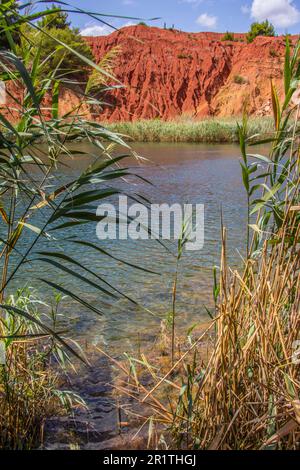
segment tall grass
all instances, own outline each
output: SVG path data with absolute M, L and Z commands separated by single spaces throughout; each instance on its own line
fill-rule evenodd
M 300 131 L 299 126 L 300 92 L 297 88 L 300 76 L 299 61 L 300 43 L 291 51 L 287 40 L 284 76 L 285 96 L 281 104 L 274 84 L 270 86 L 273 105 L 274 122 L 273 132 L 268 141 L 271 145 L 270 155 L 259 155 L 245 131 L 247 127 L 246 118 L 239 128 L 239 135 L 242 154 L 242 175 L 249 206 L 249 238 L 246 243 L 247 256 L 240 271 L 231 269 L 227 262 L 226 249 L 226 228 L 222 226 L 222 250 L 219 281 L 215 285 L 216 314 L 207 328 L 183 354 L 177 354 L 177 360 L 172 367 L 162 369 L 159 362 L 151 366 L 143 354 L 139 364 L 142 369 L 139 378 L 135 377 L 130 383 L 129 393 L 150 409 L 151 422 L 159 422 L 164 425 L 164 440 L 170 447 L 183 448 L 236 450 L 255 449 L 299 449 L 300 439 L 300 368 L 299 364 L 300 298 L 300 168 L 299 153 Z M 200 346 L 205 341 L 212 341 L 208 358 L 203 355 Z M 146 375 L 153 385 L 139 389 L 140 382 L 147 383 Z
M 58 323 L 60 296 L 56 296 L 53 305 L 47 305 L 39 300 L 31 288 L 19 289 L 16 295 L 10 295 L 7 299 L 7 306 L 14 307 L 26 312 L 29 318 L 14 316 L 6 312 L 2 319 L 3 339 L 5 347 L 1 352 L 1 360 L 5 359 L 5 364 L 0 364 L 0 448 L 5 449 L 29 449 L 39 446 L 43 443 L 43 431 L 46 420 L 54 414 L 70 413 L 74 405 L 85 406 L 84 402 L 76 394 L 63 389 L 63 382 L 60 377 L 61 373 L 65 374 L 70 359 L 63 348 L 53 340 L 50 335 L 41 332 L 34 321 L 30 320 L 30 317 L 40 322 L 46 320 L 48 324 L 54 325 Z M 60 366 L 54 368 L 55 364 Z
M 241 118 L 230 118 L 224 119 L 214 118 L 216 119 L 195 120 L 181 119 L 183 120 L 163 121 L 158 119 L 127 122 L 110 123 L 106 125 L 110 130 L 121 134 L 130 141 L 141 142 L 174 142 L 207 143 L 234 143 L 239 141 L 237 129 L 237 122 L 241 122 Z M 272 130 L 272 118 L 253 118 L 249 121 L 248 132 L 249 137 L 256 135 L 263 135 L 268 136 Z
M 97 256 L 110 256 L 98 246 L 76 237 L 76 229 L 84 224 L 94 223 L 102 219 L 96 215 L 97 203 L 119 193 L 113 183 L 130 174 L 129 169 L 123 169 L 118 165 L 131 151 L 119 135 L 108 130 L 104 126 L 85 119 L 84 110 L 87 101 L 100 109 L 102 87 L 109 89 L 118 83 L 111 74 L 111 54 L 96 64 L 53 36 L 49 30 L 43 30 L 36 21 L 44 16 L 58 13 L 59 4 L 66 11 L 84 12 L 63 2 L 39 2 L 52 4 L 49 10 L 35 12 L 30 7 L 37 2 L 28 2 L 25 7 L 11 0 L 0 3 L 0 38 L 5 45 L 0 51 L 0 80 L 4 81 L 10 102 L 0 106 L 0 214 L 1 218 L 0 285 L 0 346 L 1 350 L 0 381 L 0 446 L 8 448 L 27 448 L 38 445 L 44 420 L 57 398 L 56 380 L 51 371 L 51 359 L 59 362 L 64 357 L 74 357 L 87 362 L 77 344 L 70 341 L 66 332 L 59 331 L 59 324 L 51 317 L 35 313 L 32 298 L 11 302 L 12 285 L 22 269 L 26 270 L 27 262 L 35 266 L 33 277 L 39 282 L 41 301 L 53 291 L 74 301 L 95 315 L 102 315 L 108 304 L 122 297 L 123 293 L 96 272 L 80 263 L 77 258 L 79 248 L 93 250 Z M 21 34 L 20 27 L 25 24 L 34 32 L 50 37 L 56 47 L 49 57 L 63 49 L 76 55 L 82 62 L 82 68 L 91 74 L 86 83 L 77 83 L 76 70 L 66 70 L 60 61 L 54 70 L 46 71 L 41 56 L 42 41 L 38 45 Z M 61 181 L 58 168 L 71 162 L 78 154 L 73 144 L 85 138 L 91 145 L 89 152 L 80 151 L 81 158 L 86 157 L 86 166 L 79 176 L 68 175 L 67 180 Z M 76 279 L 99 294 L 97 305 L 92 305 L 83 295 L 73 291 L 57 279 L 59 273 Z M 62 88 L 68 89 L 74 87 L 82 91 L 79 103 L 66 114 L 60 113 L 59 93 Z M 7 117 L 12 110 L 17 116 L 16 122 L 10 122 Z M 47 264 L 58 275 L 48 274 L 42 269 Z M 67 243 L 70 249 L 67 256 L 61 246 L 62 242 Z M 12 83 L 20 93 L 12 94 Z M 102 15 L 93 14 L 93 18 L 101 20 Z M 60 315 L 68 315 L 67 310 L 60 310 Z M 122 154 L 116 151 L 116 147 L 123 148 Z

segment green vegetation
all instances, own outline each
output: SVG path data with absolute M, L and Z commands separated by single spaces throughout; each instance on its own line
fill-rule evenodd
M 288 41 L 290 47 L 292 47 L 293 43 L 292 39 L 290 34 L 286 34 L 285 37 L 285 41 Z
M 275 48 L 270 48 L 270 49 L 269 53 L 271 57 L 276 58 L 276 57 L 280 57 L 280 55 L 278 51 L 277 52 Z
M 128 371 L 132 378 L 129 387 L 130 396 L 136 396 L 140 403 L 152 404 L 152 413 L 149 418 L 165 427 L 164 438 L 170 448 L 182 448 L 220 450 L 298 450 L 299 444 L 300 402 L 299 336 L 300 324 L 300 260 L 299 251 L 300 227 L 299 147 L 300 132 L 298 119 L 300 110 L 299 70 L 300 42 L 296 45 L 292 55 L 287 40 L 284 74 L 285 95 L 281 102 L 274 84 L 271 89 L 273 108 L 273 131 L 267 140 L 270 145 L 268 155 L 257 154 L 257 144 L 267 143 L 264 137 L 253 145 L 249 137 L 249 124 L 246 113 L 238 127 L 241 156 L 242 179 L 248 202 L 247 236 L 242 267 L 239 271 L 228 266 L 227 255 L 226 229 L 221 222 L 222 249 L 220 267 L 213 269 L 215 309 L 206 309 L 211 320 L 191 342 L 190 333 L 183 352 L 183 339 L 171 341 L 177 346 L 174 362 L 173 354 L 169 354 L 169 366 L 163 366 L 161 357 L 150 366 L 143 353 L 138 359 L 139 374 Z
M 9 47 L 9 40 L 6 35 L 3 28 L 11 26 L 15 24 L 18 19 L 18 12 L 17 14 L 18 9 L 17 0 L 13 0 L 9 2 L 7 1 L 0 1 L 0 16 L 2 23 L 0 26 L 0 49 Z M 11 32 L 14 42 L 19 42 L 19 37 L 20 39 L 19 32 L 16 30 L 12 29 Z
M 58 379 L 52 368 L 53 363 L 63 365 L 75 358 L 86 363 L 84 355 L 78 345 L 66 335 L 65 327 L 68 310 L 60 302 L 61 298 L 72 300 L 94 315 L 101 315 L 107 305 L 123 296 L 120 290 L 91 268 L 82 265 L 76 258 L 78 247 L 93 251 L 100 257 L 110 256 L 96 244 L 88 244 L 77 235 L 76 229 L 84 224 L 94 223 L 102 218 L 96 215 L 96 203 L 121 192 L 113 185 L 118 179 L 130 174 L 129 170 L 121 169 L 118 164 L 130 153 L 130 148 L 122 139 L 99 124 L 85 119 L 80 110 L 91 99 L 96 110 L 102 104 L 90 93 L 104 82 L 107 90 L 112 89 L 111 63 L 114 52 L 109 53 L 98 65 L 90 60 L 86 50 L 79 47 L 80 39 L 73 40 L 75 33 L 69 29 L 66 15 L 56 8 L 36 13 L 14 9 L 14 21 L 7 26 L 5 10 L 9 10 L 14 3 L 9 0 L 1 3 L 0 16 L 0 34 L 6 38 L 6 48 L 0 50 L 0 79 L 5 83 L 8 102 L 1 105 L 0 162 L 0 216 L 1 220 L 0 289 L 0 447 L 10 449 L 26 449 L 39 446 L 45 419 L 63 406 L 70 408 L 73 397 L 59 388 Z M 94 148 L 92 162 L 90 152 L 80 154 L 86 157 L 86 165 L 79 177 L 71 175 L 62 183 L 57 168 L 70 162 L 79 154 L 72 148 L 77 140 L 87 139 Z M 65 114 L 60 113 L 59 94 L 61 87 L 67 88 L 72 74 L 72 85 L 83 86 L 83 93 L 78 103 Z M 35 281 L 40 287 L 37 296 L 24 289 L 12 296 L 13 283 L 22 268 L 26 271 L 29 261 L 34 267 L 28 280 L 24 279 L 24 286 Z M 78 295 L 65 285 L 69 275 L 98 293 L 97 305 L 91 304 L 84 294 L 85 289 Z M 76 80 L 78 68 L 91 70 L 90 79 L 83 83 Z M 45 265 L 51 266 L 54 272 L 63 274 L 64 283 L 57 283 L 56 276 L 42 270 Z M 24 31 L 30 31 L 29 35 L 22 36 L 22 47 L 13 39 Z M 45 299 L 54 294 L 56 299 L 54 306 L 45 304 Z M 61 240 L 68 241 L 68 256 L 61 248 Z M 122 155 L 109 153 L 117 146 L 123 149 Z M 14 120 L 7 120 L 12 107 L 17 115 Z M 44 112 L 45 99 L 49 103 L 47 119 Z M 14 94 L 12 85 L 22 92 Z
M 217 119 L 193 120 L 185 120 L 163 121 L 158 119 L 129 122 L 107 123 L 107 127 L 114 132 L 121 133 L 124 137 L 136 142 L 171 142 L 212 143 L 231 143 L 238 142 L 237 124 L 238 118 L 223 119 L 215 118 Z M 272 122 L 270 118 L 254 118 L 250 120 L 248 131 L 250 136 L 258 134 L 267 135 L 272 129 Z
M 179 60 L 180 59 L 191 59 L 193 58 L 192 55 L 187 54 L 183 53 L 182 53 L 177 56 Z
M 235 40 L 234 33 L 230 32 L 227 31 L 222 38 L 222 41 L 233 41 Z
M 248 80 L 244 77 L 240 75 L 235 75 L 233 79 L 234 83 L 241 85 L 244 84 L 248 83 Z
M 62 296 L 58 293 L 53 300 L 53 304 L 46 307 L 31 289 L 19 290 L 15 295 L 9 295 L 6 300 L 7 305 L 1 319 L 2 325 L 1 331 L 6 338 L 3 340 L 6 359 L 6 366 L 1 366 L 0 375 L 0 448 L 21 450 L 34 448 L 40 445 L 43 439 L 43 426 L 47 418 L 51 418 L 55 414 L 69 413 L 74 405 L 85 407 L 85 403 L 74 392 L 63 390 L 59 372 L 66 373 L 66 367 L 70 360 L 64 348 L 49 335 L 42 332 L 37 323 L 45 321 L 54 328 L 58 318 Z M 54 370 L 51 364 L 56 364 L 60 367 Z M 16 314 L 18 310 L 27 314 Z M 43 308 L 44 314 L 38 309 Z
M 211 321 L 196 339 L 189 330 L 187 342 L 177 341 L 177 329 L 180 319 L 176 314 L 177 281 L 183 246 L 188 238 L 188 220 L 184 224 L 178 246 L 168 334 L 171 346 L 163 367 L 159 356 L 154 368 L 142 352 L 136 361 L 127 355 L 129 368 L 122 367 L 127 376 L 120 389 L 152 409 L 149 424 L 150 441 L 155 429 L 154 423 L 160 423 L 158 443 L 168 448 L 219 449 L 299 449 L 299 407 L 300 379 L 298 347 L 300 324 L 300 255 L 299 115 L 300 43 L 292 51 L 287 37 L 284 76 L 284 96 L 281 103 L 275 86 L 271 84 L 273 119 L 248 120 L 245 114 L 238 124 L 233 120 L 180 121 L 164 122 L 158 120 L 112 124 L 108 126 L 87 120 L 80 112 L 88 99 L 100 113 L 101 103 L 92 93 L 105 83 L 106 89 L 113 89 L 112 62 L 116 51 L 111 51 L 97 66 L 79 45 L 63 42 L 70 30 L 65 13 L 54 9 L 34 13 L 20 11 L 13 0 L 0 3 L 0 36 L 4 46 L 0 51 L 0 78 L 6 85 L 9 102 L 1 106 L 0 159 L 0 214 L 1 218 L 0 285 L 0 446 L 7 449 L 28 449 L 41 444 L 43 424 L 48 416 L 71 408 L 74 403 L 85 406 L 78 396 L 63 390 L 53 364 L 65 368 L 75 358 L 86 363 L 85 355 L 77 343 L 67 337 L 64 326 L 68 314 L 63 299 L 70 299 L 94 315 L 101 315 L 111 302 L 124 298 L 138 305 L 92 267 L 81 264 L 77 257 L 78 247 L 90 250 L 97 255 L 121 262 L 97 244 L 90 243 L 80 237 L 79 226 L 99 221 L 101 217 L 96 215 L 97 203 L 121 193 L 117 183 L 121 178 L 123 185 L 135 175 L 118 163 L 132 153 L 122 134 L 141 141 L 202 142 L 239 142 L 241 151 L 241 173 L 248 205 L 247 229 L 242 270 L 230 269 L 227 263 L 226 230 L 221 220 L 222 249 L 220 266 L 212 269 L 214 309 L 205 308 Z M 82 84 L 84 92 L 78 104 L 64 115 L 60 113 L 58 96 L 62 86 L 68 87 L 70 75 L 75 85 L 78 68 L 91 70 L 89 78 Z M 79 154 L 88 161 L 79 176 L 68 175 L 62 184 L 57 169 L 79 156 L 74 144 L 86 138 L 94 150 Z M 10 291 L 13 282 L 29 262 L 35 267 L 30 272 L 41 288 L 37 296 L 31 288 L 21 288 L 14 295 Z M 91 303 L 83 287 L 79 294 L 67 286 L 69 276 L 98 293 L 97 304 Z M 258 155 L 256 144 L 271 143 L 268 155 Z M 62 283 L 42 269 L 46 265 L 51 266 L 55 274 L 63 273 Z M 45 54 L 43 36 L 52 40 L 55 46 Z M 7 113 L 13 106 L 18 116 L 14 121 L 7 120 Z M 42 112 L 45 100 L 49 103 L 47 120 Z M 22 37 L 22 48 L 19 43 L 20 34 L 28 29 L 30 36 Z M 11 92 L 12 84 L 23 92 L 17 95 Z M 54 292 L 54 300 L 47 304 L 44 299 Z M 131 190 L 132 199 L 146 201 Z M 30 35 L 34 29 L 40 40 L 34 41 Z M 61 241 L 68 244 L 68 251 L 61 248 Z M 13 16 L 7 20 L 7 11 L 12 11 Z
M 247 35 L 247 42 L 249 43 L 253 42 L 256 37 L 259 36 L 275 36 L 275 30 L 273 25 L 267 20 L 261 23 L 258 22 L 252 23 L 250 30 Z
M 68 19 L 68 15 L 59 8 L 53 8 L 45 11 L 45 16 L 35 25 L 31 25 L 25 24 L 21 29 L 22 37 L 21 42 L 17 50 L 20 54 L 24 54 L 24 49 L 33 53 L 32 44 L 34 44 L 36 49 L 40 49 L 40 62 L 41 66 L 40 73 L 46 76 L 53 70 L 57 70 L 57 74 L 63 75 L 70 78 L 75 75 L 86 75 L 88 67 L 83 63 L 81 58 L 77 54 L 86 58 L 92 60 L 92 54 L 89 46 L 80 35 L 78 28 L 72 28 Z M 52 10 L 55 13 L 49 14 Z

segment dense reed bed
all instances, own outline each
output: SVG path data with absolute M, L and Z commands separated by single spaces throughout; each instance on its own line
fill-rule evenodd
M 113 131 L 128 136 L 130 141 L 141 142 L 172 142 L 207 143 L 234 143 L 239 141 L 237 129 L 237 122 L 241 121 L 241 118 L 229 118 L 225 119 L 211 118 L 212 119 L 196 120 L 181 119 L 170 121 L 164 121 L 159 119 L 128 122 L 119 122 L 107 124 L 108 128 Z M 260 135 L 268 136 L 272 129 L 272 118 L 264 117 L 266 118 L 253 118 L 249 121 L 248 132 L 249 136 Z

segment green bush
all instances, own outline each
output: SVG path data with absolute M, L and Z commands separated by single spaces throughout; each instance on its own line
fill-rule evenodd
M 227 31 L 222 38 L 222 41 L 234 41 L 234 33 L 230 32 Z
M 67 74 L 66 76 L 78 75 L 82 73 L 86 73 L 86 67 L 83 67 L 83 63 L 81 59 L 71 51 L 59 44 L 60 42 L 65 44 L 86 58 L 92 60 L 92 54 L 89 46 L 81 36 L 78 28 L 71 28 L 70 24 L 67 20 L 68 17 L 66 13 L 56 11 L 55 13 L 46 15 L 42 20 L 38 22 L 38 30 L 27 25 L 21 30 L 26 39 L 22 39 L 20 48 L 27 47 L 28 39 L 36 48 L 41 47 L 41 59 L 45 61 L 41 73 L 45 76 L 51 71 L 57 69 L 57 75 Z
M 248 83 L 248 80 L 240 75 L 235 75 L 233 81 L 235 82 L 233 83 L 239 84 L 239 85 Z
M 253 42 L 256 37 L 259 36 L 275 36 L 275 30 L 273 25 L 267 20 L 261 23 L 258 22 L 252 23 L 250 30 L 247 35 L 247 42 L 249 43 Z

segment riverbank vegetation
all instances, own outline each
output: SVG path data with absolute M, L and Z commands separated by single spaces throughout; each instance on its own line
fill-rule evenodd
M 59 294 L 54 297 L 51 305 L 47 305 L 39 299 L 33 290 L 28 287 L 17 291 L 15 295 L 6 296 L 6 304 L 1 319 L 1 332 L 2 336 L 0 382 L 0 448 L 20 450 L 36 448 L 43 445 L 44 437 L 44 426 L 47 419 L 54 416 L 69 413 L 77 406 L 85 407 L 83 400 L 75 393 L 64 389 L 62 377 L 66 374 L 67 368 L 71 364 L 70 359 L 64 347 L 47 330 L 48 326 L 55 330 L 59 320 L 60 303 L 63 297 Z
M 285 96 L 282 104 L 272 83 L 273 120 L 247 121 L 246 115 L 238 123 L 209 121 L 188 123 L 152 121 L 105 126 L 86 120 L 82 111 L 87 100 L 101 111 L 101 100 L 93 93 L 97 84 L 103 84 L 103 76 L 115 82 L 110 69 L 95 63 L 79 51 L 64 43 L 63 36 L 53 34 L 42 18 L 62 12 L 54 5 L 50 10 L 35 12 L 22 8 L 13 0 L 0 3 L 0 38 L 5 47 L 0 50 L 0 79 L 5 83 L 9 102 L 1 105 L 0 162 L 0 212 L 1 216 L 0 291 L 0 446 L 9 449 L 26 449 L 41 446 L 43 439 L 43 426 L 46 418 L 76 404 L 84 406 L 79 397 L 64 391 L 56 367 L 64 367 L 75 359 L 88 363 L 80 346 L 69 338 L 66 328 L 69 311 L 65 299 L 96 315 L 100 315 L 121 297 L 138 305 L 90 266 L 83 265 L 78 258 L 78 247 L 120 262 L 101 247 L 80 237 L 79 227 L 101 220 L 96 214 L 97 203 L 119 194 L 118 179 L 124 183 L 134 175 L 118 164 L 132 152 L 118 131 L 131 136 L 136 141 L 239 142 L 241 150 L 241 169 L 248 205 L 248 235 L 246 239 L 242 269 L 238 271 L 228 266 L 226 252 L 226 228 L 222 224 L 222 254 L 219 267 L 213 270 L 214 283 L 213 298 L 216 308 L 207 311 L 210 323 L 199 336 L 190 329 L 183 351 L 178 346 L 176 331 L 180 318 L 176 318 L 177 278 L 185 236 L 178 245 L 177 266 L 172 295 L 172 311 L 165 325 L 165 333 L 170 344 L 169 352 L 165 352 L 163 369 L 157 356 L 152 367 L 143 351 L 137 360 L 130 357 L 128 370 L 123 368 L 128 377 L 121 390 L 147 407 L 151 442 L 157 424 L 157 446 L 200 449 L 299 449 L 300 402 L 299 339 L 300 279 L 299 114 L 299 43 L 292 53 L 287 40 L 284 79 Z M 25 25 L 55 41 L 59 53 L 63 48 L 82 62 L 82 67 L 91 73 L 92 81 L 87 82 L 80 102 L 70 113 L 59 115 L 59 89 L 74 86 L 78 77 L 71 62 L 63 62 L 64 53 L 51 69 L 43 66 L 52 58 L 43 56 L 43 42 L 23 39 L 21 48 L 19 31 Z M 80 157 L 87 163 L 79 176 L 68 174 L 62 182 L 58 169 L 79 156 L 72 146 L 83 139 L 89 141 L 91 151 L 80 150 Z M 97 303 L 90 302 L 84 288 L 79 292 L 72 290 L 67 283 L 69 276 L 98 293 Z M 37 281 L 41 291 L 36 296 L 28 284 L 13 292 L 29 265 L 31 269 L 30 282 Z M 254 144 L 259 143 L 256 134 L 261 134 L 271 147 L 269 155 L 258 155 Z M 15 123 L 9 121 L 8 114 L 12 109 L 19 116 Z M 12 82 L 21 93 L 11 93 Z M 122 154 L 113 154 L 117 147 L 123 149 Z M 68 250 L 62 250 L 62 242 L 68 243 Z M 54 303 L 45 302 L 54 293 Z M 131 193 L 134 200 L 139 201 L 139 195 Z M 52 271 L 42 270 L 46 264 Z M 203 355 L 203 343 L 208 349 Z M 55 278 L 62 273 L 61 282 Z
M 111 131 L 119 133 L 131 142 L 167 142 L 206 143 L 239 143 L 237 124 L 243 118 L 225 118 L 223 119 L 215 118 L 201 120 L 185 119 L 169 121 L 164 121 L 159 119 L 135 121 L 131 122 L 120 122 L 105 124 Z M 272 119 L 267 117 L 262 118 L 253 118 L 249 120 L 248 129 L 248 137 L 256 135 L 264 135 L 266 138 L 272 131 Z
M 187 346 L 184 352 L 176 350 L 176 358 L 173 364 L 173 352 L 169 352 L 169 368 L 152 358 L 151 364 L 144 352 L 136 361 L 135 374 L 127 388 L 123 386 L 123 392 L 135 397 L 148 411 L 147 421 L 150 425 L 150 440 L 171 448 L 188 448 L 217 450 L 299 449 L 300 437 L 300 368 L 299 364 L 300 298 L 300 242 L 299 117 L 300 103 L 298 86 L 300 77 L 299 62 L 299 42 L 292 54 L 287 39 L 284 80 L 285 96 L 281 104 L 275 87 L 271 84 L 274 119 L 272 136 L 267 140 L 271 146 L 268 156 L 257 154 L 256 147 L 248 137 L 248 123 L 246 115 L 238 128 L 241 151 L 241 171 L 248 202 L 248 235 L 245 245 L 243 264 L 239 271 L 227 265 L 226 228 L 222 225 L 222 254 L 214 286 L 215 309 L 207 311 L 211 320 L 210 325 Z M 208 344 L 208 355 L 202 354 L 203 344 Z M 133 375 L 127 367 L 127 376 Z
M 68 319 L 71 310 L 59 298 L 80 304 L 82 309 L 94 315 L 102 315 L 103 309 L 123 295 L 118 288 L 112 285 L 91 268 L 81 264 L 76 257 L 79 248 L 93 250 L 99 256 L 108 256 L 107 252 L 77 236 L 77 227 L 102 220 L 96 214 L 97 202 L 120 192 L 114 185 L 115 181 L 130 174 L 129 170 L 120 168 L 119 164 L 131 151 L 120 137 L 97 123 L 86 121 L 81 111 L 87 100 L 97 109 L 100 103 L 93 93 L 95 83 L 103 83 L 103 77 L 115 81 L 109 70 L 102 64 L 94 64 L 79 47 L 64 43 L 64 35 L 56 33 L 66 29 L 66 17 L 69 7 L 64 2 L 64 14 L 55 1 L 47 10 L 33 11 L 28 3 L 25 7 L 12 0 L 0 2 L 0 35 L 2 46 L 0 53 L 0 79 L 5 86 L 1 98 L 0 119 L 1 123 L 0 142 L 0 299 L 0 447 L 7 449 L 25 449 L 41 446 L 45 420 L 54 413 L 61 412 L 63 407 L 69 410 L 74 400 L 77 404 L 81 401 L 73 394 L 64 391 L 57 368 L 64 367 L 75 359 L 88 363 L 78 344 L 69 338 Z M 83 70 L 88 70 L 93 80 L 86 83 L 80 102 L 66 114 L 59 113 L 59 92 L 62 86 L 67 89 L 77 84 L 79 60 Z M 80 151 L 80 158 L 86 162 L 80 175 L 75 176 L 71 173 L 62 179 L 58 170 L 78 157 L 78 151 L 71 149 L 78 140 L 89 141 L 90 151 Z M 75 278 L 98 293 L 97 305 L 91 304 L 82 292 L 76 293 L 66 285 L 68 276 Z M 43 36 L 57 46 L 48 51 L 44 47 Z M 68 256 L 61 247 L 62 242 L 69 243 Z M 39 286 L 39 293 L 32 295 L 32 283 Z M 117 144 L 124 153 L 111 155 Z M 54 296 L 56 300 L 53 307 L 46 300 Z M 64 282 L 57 281 L 55 273 L 61 273 Z M 56 31 L 53 35 L 54 18 L 58 18 Z M 21 34 L 24 29 L 32 31 L 29 36 Z M 50 272 L 43 270 L 44 265 L 51 266 Z M 73 62 L 70 58 L 71 54 L 77 59 Z M 26 270 L 30 265 L 30 278 Z

